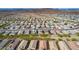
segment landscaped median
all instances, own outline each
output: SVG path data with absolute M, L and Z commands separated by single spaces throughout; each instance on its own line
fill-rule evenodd
M 41 35 L 33 34 L 29 34 L 25 35 L 25 34 L 13 35 L 6 35 L 0 34 L 0 38 L 4 39 L 9 38 L 10 39 L 14 38 L 18 38 L 30 40 L 37 39 L 50 39 L 50 35 L 46 34 L 39 34 Z
M 65 35 L 59 36 L 61 35 L 56 35 L 44 34 L 36 35 L 38 34 L 30 34 L 24 35 L 26 34 L 13 35 L 6 35 L 0 34 L 0 39 L 6 39 L 6 38 L 10 39 L 17 38 L 28 40 L 56 40 L 60 41 L 64 39 L 62 38 L 64 38 L 70 41 L 75 41 L 79 39 L 79 36 L 77 35 L 73 35 L 67 36 L 69 35 L 63 36 Z

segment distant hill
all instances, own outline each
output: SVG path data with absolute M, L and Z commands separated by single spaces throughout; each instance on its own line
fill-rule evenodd
M 21 12 L 22 12 L 26 13 L 24 12 L 29 13 L 41 13 L 50 14 L 54 14 L 58 13 L 59 14 L 64 14 L 62 13 L 67 14 L 79 14 L 79 8 L 0 8 L 0 12 L 18 12 L 16 13 Z

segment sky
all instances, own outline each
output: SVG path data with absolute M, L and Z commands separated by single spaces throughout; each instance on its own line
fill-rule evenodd
M 79 8 L 79 1 L 77 0 L 0 0 L 0 8 Z

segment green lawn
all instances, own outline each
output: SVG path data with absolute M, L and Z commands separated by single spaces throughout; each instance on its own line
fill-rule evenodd
M 8 38 L 9 39 L 17 38 L 29 40 L 52 40 L 50 39 L 54 40 L 58 40 L 57 41 L 61 40 L 66 39 L 70 41 L 71 39 L 71 41 L 74 40 L 79 40 L 79 36 L 75 35 L 65 36 L 54 35 L 44 34 L 39 35 L 35 34 L 31 34 L 25 35 L 26 34 L 14 35 L 6 35 L 0 34 L 0 38 L 4 39 Z
M 4 28 L 10 24 L 6 23 L 4 24 L 0 24 L 0 28 Z

